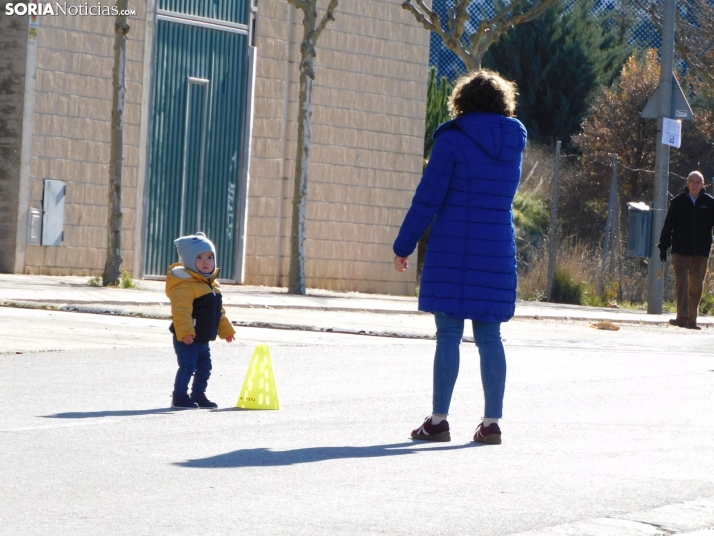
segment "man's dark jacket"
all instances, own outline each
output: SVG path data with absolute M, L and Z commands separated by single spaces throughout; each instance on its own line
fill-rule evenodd
M 663 251 L 672 246 L 672 253 L 688 256 L 709 256 L 712 243 L 712 229 L 714 225 L 714 198 L 702 191 L 693 203 L 686 188 L 685 191 L 674 198 L 671 202 L 661 234 L 658 247 Z

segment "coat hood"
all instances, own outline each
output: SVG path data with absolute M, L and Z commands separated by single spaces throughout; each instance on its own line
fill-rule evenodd
M 473 112 L 444 123 L 435 132 L 432 138 L 436 139 L 449 129 L 457 129 L 477 143 L 488 155 L 495 159 L 503 161 L 510 161 L 521 157 L 521 153 L 525 147 L 527 138 L 527 132 L 524 126 L 516 119 L 492 113 Z
M 166 290 L 167 294 L 175 286 L 188 279 L 194 279 L 211 285 L 217 277 L 220 269 L 216 268 L 213 274 L 208 278 L 196 271 L 186 269 L 182 263 L 175 263 L 169 267 L 167 274 L 166 285 Z

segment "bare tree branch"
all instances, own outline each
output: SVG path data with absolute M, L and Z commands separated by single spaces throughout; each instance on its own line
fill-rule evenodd
M 710 83 L 714 82 L 714 29 L 714 7 L 705 0 L 686 0 L 680 4 L 680 8 L 690 8 L 697 16 L 697 21 L 693 22 L 681 16 L 676 17 L 675 52 L 683 59 L 696 75 Z M 648 13 L 652 22 L 658 31 L 662 31 L 663 21 L 658 6 L 653 0 L 635 0 L 635 5 L 639 8 Z
M 471 0 L 457 0 L 454 11 L 453 10 L 449 19 L 449 26 L 453 33 L 453 37 L 460 42 L 464 32 L 466 24 L 470 18 L 467 10 Z
M 476 49 L 475 54 L 481 59 L 490 46 L 499 40 L 501 35 L 507 31 L 510 27 L 529 22 L 535 19 L 541 15 L 557 1 L 555 0 L 541 0 L 538 4 L 532 5 L 528 2 L 524 1 L 518 2 L 504 9 L 491 20 L 486 19 L 482 20 L 476 33 L 472 36 L 471 41 L 472 47 Z M 529 5 L 530 9 L 524 10 Z
M 697 55 L 693 53 L 684 43 L 679 42 L 675 42 L 675 49 L 676 51 L 693 71 L 699 76 L 704 79 L 708 79 L 710 83 L 714 82 L 714 72 L 712 72 L 710 65 L 700 61 Z
M 293 5 L 297 8 L 302 9 L 300 10 L 306 11 L 310 9 L 310 2 L 307 0 L 288 0 L 288 3 Z
M 334 16 L 334 12 L 338 5 L 338 0 L 331 0 L 324 15 L 322 19 L 315 30 L 314 35 L 314 40 L 317 40 L 327 24 L 331 21 L 335 20 Z
M 427 30 L 431 30 L 437 32 L 441 32 L 439 35 L 445 34 L 445 31 L 441 24 L 438 13 L 429 9 L 423 0 L 416 0 L 417 6 L 429 17 L 428 19 L 423 15 L 412 5 L 411 0 L 406 0 L 402 5 L 402 9 L 406 9 L 417 15 L 418 20 L 422 23 Z
M 426 6 L 422 0 L 415 0 L 417 4 L 418 8 L 412 3 L 412 0 L 405 0 L 402 5 L 402 8 L 411 12 L 419 23 L 426 29 L 437 33 L 442 39 L 449 49 L 462 59 L 470 71 L 472 67 L 473 59 L 471 54 L 464 45 L 460 38 L 463 33 L 463 29 L 469 18 L 467 10 L 471 0 L 464 0 L 460 3 L 464 5 L 463 9 L 459 9 L 459 19 L 450 19 L 449 28 L 445 30 L 437 13 Z M 456 37 L 457 31 L 461 32 L 458 39 Z M 457 17 L 456 9 L 453 14 L 453 17 Z
M 447 28 L 444 28 L 437 13 L 425 5 L 423 0 L 404 0 L 402 8 L 412 13 L 420 24 L 426 29 L 437 33 L 442 39 L 447 47 L 464 61 L 467 70 L 477 70 L 481 68 L 481 60 L 491 44 L 497 41 L 503 33 L 513 26 L 532 21 L 554 4 L 557 0 L 540 0 L 533 4 L 527 0 L 514 0 L 513 4 L 505 7 L 493 18 L 481 20 L 476 30 L 468 36 L 466 32 L 466 26 L 471 18 L 468 9 L 473 0 L 455 0 L 455 7 L 448 10 Z
M 402 8 L 412 13 L 420 24 L 427 30 L 435 32 L 445 40 L 448 39 L 447 33 L 444 29 L 438 16 L 435 12 L 431 10 L 424 4 L 422 0 L 416 0 L 417 6 L 414 5 L 411 0 L 405 0 L 402 5 Z

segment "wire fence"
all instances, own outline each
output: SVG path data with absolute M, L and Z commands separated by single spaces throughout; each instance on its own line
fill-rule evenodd
M 465 66 L 462 60 L 448 48 L 437 34 L 432 31 L 430 39 L 430 66 L 438 68 L 439 77 L 445 76 L 449 81 L 453 81 L 460 76 L 465 73 Z M 634 20 L 628 31 L 628 43 L 643 48 L 659 48 L 661 43 L 661 37 L 656 27 L 652 24 L 649 14 L 640 6 L 634 5 L 632 9 Z M 497 12 L 496 0 L 473 0 L 468 9 L 471 18 L 466 25 L 466 36 L 476 31 L 480 21 L 493 18 Z M 443 25 L 447 28 L 447 18 L 449 9 L 454 7 L 454 0 L 433 0 L 433 9 L 438 13 Z M 613 12 L 623 8 L 621 0 L 598 0 L 593 7 L 598 12 Z M 573 3 L 573 1 L 565 7 L 568 11 Z
M 648 265 L 651 261 L 650 256 L 634 255 L 629 233 L 629 202 L 643 202 L 651 208 L 651 192 L 632 199 L 623 178 L 628 173 L 641 174 L 651 180 L 655 170 L 626 165 L 613 154 L 584 155 L 560 153 L 558 166 L 556 154 L 549 146 L 539 153 L 527 155 L 523 167 L 523 180 L 518 194 L 547 200 L 550 219 L 542 228 L 543 234 L 534 240 L 518 236 L 519 298 L 529 300 L 546 300 L 586 305 L 613 306 L 617 304 L 646 308 L 648 293 Z M 583 170 L 582 162 L 585 158 L 591 166 L 596 163 L 602 169 L 596 170 L 602 179 L 598 195 L 586 201 L 597 204 L 595 197 L 599 199 L 599 218 L 593 218 L 588 214 L 578 214 L 579 207 L 571 208 L 570 221 L 564 214 L 578 194 L 568 196 L 569 191 L 577 188 L 590 178 Z M 667 262 L 660 267 L 664 284 L 664 298 L 671 303 L 675 294 L 674 275 Z M 687 178 L 670 171 L 670 199 L 678 194 L 677 181 L 685 182 Z M 714 273 L 710 271 L 705 284 L 705 295 L 714 293 Z M 652 229 L 647 243 L 651 247 L 651 239 L 657 242 L 658 230 Z M 560 196 L 554 195 L 554 187 L 558 188 Z M 560 179 L 556 183 L 555 178 L 559 173 Z M 553 201 L 558 203 L 554 210 Z

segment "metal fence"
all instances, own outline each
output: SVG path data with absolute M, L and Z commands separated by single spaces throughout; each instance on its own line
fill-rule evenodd
M 448 49 L 441 38 L 437 34 L 432 32 L 430 44 L 430 66 L 436 67 L 440 76 L 446 76 L 451 82 L 465 72 L 465 66 L 461 59 Z M 635 15 L 639 20 L 629 28 L 629 42 L 640 47 L 659 48 L 661 43 L 659 32 L 649 19 L 649 15 L 642 10 L 634 8 Z M 494 0 L 473 0 L 469 6 L 470 21 L 466 25 L 466 35 L 475 32 L 480 21 L 486 19 L 494 17 L 496 13 L 496 8 Z M 447 11 L 454 6 L 454 0 L 433 0 L 433 8 L 440 16 L 442 23 L 446 28 Z M 598 11 L 613 11 L 621 9 L 621 0 L 597 0 L 594 9 Z

